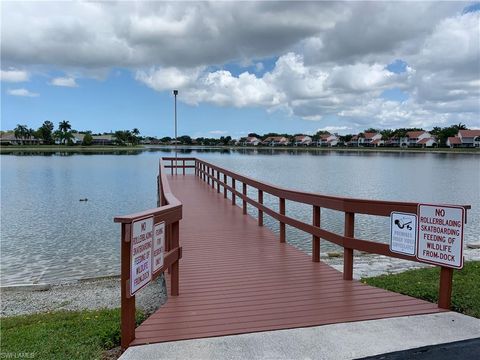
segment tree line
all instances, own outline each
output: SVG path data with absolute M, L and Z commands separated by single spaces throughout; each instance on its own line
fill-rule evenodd
M 75 132 L 83 135 L 82 146 L 89 146 L 93 144 L 94 140 L 93 136 L 104 135 L 113 135 L 112 143 L 123 146 L 130 145 L 138 145 L 141 139 L 139 136 L 140 132 L 138 128 L 134 128 L 133 130 L 119 130 L 112 134 L 94 134 L 90 131 L 79 131 L 73 130 L 69 121 L 64 120 L 59 122 L 57 130 L 51 121 L 46 121 L 36 130 L 30 128 L 26 125 L 17 124 L 14 130 L 14 134 L 15 138 L 21 141 L 22 145 L 25 140 L 34 139 L 41 140 L 44 145 L 52 145 L 56 143 L 66 145 L 74 145 Z

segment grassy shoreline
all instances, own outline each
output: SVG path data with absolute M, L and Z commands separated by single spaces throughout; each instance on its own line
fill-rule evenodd
M 179 153 L 183 150 L 230 150 L 234 151 L 249 150 L 289 151 L 324 152 L 350 152 L 381 153 L 426 153 L 447 154 L 454 153 L 480 155 L 480 149 L 468 148 L 434 148 L 430 149 L 424 148 L 407 148 L 403 149 L 397 148 L 366 148 L 358 147 L 354 148 L 344 147 L 329 148 L 313 147 L 294 147 L 290 146 L 282 147 L 269 147 L 259 146 L 255 147 L 243 146 L 221 146 L 182 145 L 178 146 Z M 170 145 L 108 146 L 70 146 L 48 145 L 39 145 L 35 146 L 29 145 L 16 145 L 14 146 L 0 146 L 0 154 L 16 153 L 21 152 L 73 152 L 71 153 L 93 152 L 136 151 L 134 152 L 151 151 L 165 149 L 173 150 L 175 148 Z
M 113 309 L 74 311 L 58 311 L 29 315 L 15 316 L 2 318 L 0 322 L 0 331 L 2 339 L 2 345 L 1 354 L 27 354 L 33 358 L 50 359 L 116 359 L 120 354 L 119 348 L 120 340 L 120 309 Z M 384 275 L 361 279 L 364 283 L 433 302 L 438 301 L 438 287 L 439 267 L 411 270 L 397 274 Z M 470 316 L 480 318 L 480 261 L 470 261 L 465 263 L 463 271 L 455 271 L 453 282 L 452 309 Z M 140 311 L 137 311 L 136 321 L 138 326 L 148 315 Z
M 401 273 L 365 278 L 361 279 L 364 283 L 391 291 L 418 298 L 434 303 L 438 302 L 439 273 L 440 267 L 433 267 L 406 271 Z M 460 271 L 454 271 L 452 297 L 452 310 L 474 317 L 480 318 L 480 281 L 480 261 L 470 261 L 464 263 L 464 268 Z

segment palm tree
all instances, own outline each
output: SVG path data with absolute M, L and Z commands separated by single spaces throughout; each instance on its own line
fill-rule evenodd
M 69 121 L 63 121 L 59 122 L 59 130 L 65 133 L 69 131 L 71 128 L 71 123 L 70 125 Z
M 69 130 L 71 129 L 71 124 L 67 121 L 64 120 L 64 121 L 59 122 L 59 127 L 58 125 L 59 131 L 63 132 L 62 133 L 62 139 L 65 145 L 72 137 L 73 139 L 73 136 Z
M 22 144 L 23 146 L 23 141 L 28 135 L 29 130 L 27 126 L 25 125 L 23 125 L 17 124 L 16 128 L 14 130 L 14 135 L 16 139 L 22 139 L 21 145 Z
M 140 132 L 138 128 L 134 128 L 132 131 L 132 133 L 136 136 L 140 134 Z

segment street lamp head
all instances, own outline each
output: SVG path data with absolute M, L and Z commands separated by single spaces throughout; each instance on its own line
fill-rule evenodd
M 173 90 L 173 93 L 176 97 L 178 94 L 178 90 Z

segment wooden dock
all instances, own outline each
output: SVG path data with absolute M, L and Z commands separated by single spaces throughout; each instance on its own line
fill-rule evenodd
M 179 296 L 169 296 L 168 302 L 135 330 L 135 339 L 129 345 L 134 345 L 283 329 L 410 315 L 433 313 L 443 311 L 435 304 L 369 286 L 354 280 L 344 280 L 342 273 L 321 262 L 312 262 L 310 256 L 286 243 L 279 243 L 279 236 L 264 226 L 258 226 L 258 220 L 243 213 L 242 208 L 236 206 L 220 192 L 195 175 L 169 175 L 168 180 L 172 192 L 183 205 L 183 217 L 180 223 L 180 244 L 183 250 L 179 266 L 180 271 Z

